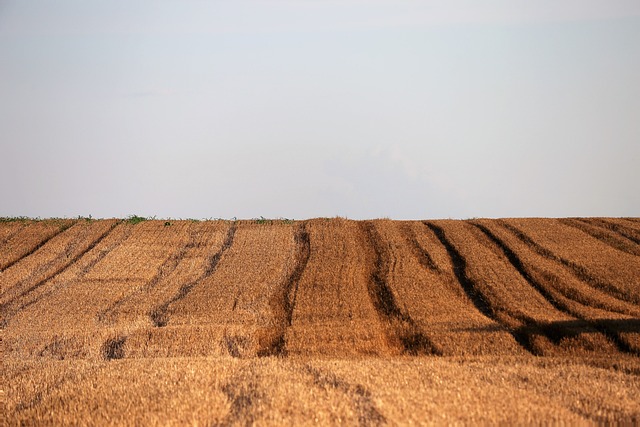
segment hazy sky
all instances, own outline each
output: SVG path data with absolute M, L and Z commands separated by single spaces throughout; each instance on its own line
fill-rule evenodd
M 0 215 L 121 217 L 131 214 L 164 217 L 285 217 L 298 219 L 323 216 L 409 219 L 526 216 L 640 216 L 640 0 L 507 0 L 377 1 L 373 0 L 209 1 L 59 1 L 0 0 Z

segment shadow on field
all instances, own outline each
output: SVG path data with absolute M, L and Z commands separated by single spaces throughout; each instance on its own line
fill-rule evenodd
M 513 331 L 530 334 L 542 334 L 551 336 L 556 335 L 562 337 L 571 337 L 586 333 L 598 333 L 602 328 L 612 332 L 621 333 L 640 333 L 640 319 L 597 319 L 595 320 L 580 320 L 558 321 L 532 324 L 520 327 Z M 475 328 L 466 328 L 454 329 L 454 331 L 459 331 L 492 332 L 506 330 L 503 325 L 497 324 L 491 326 Z
M 581 320 L 558 321 L 525 326 L 518 328 L 518 332 L 529 334 L 542 333 L 550 338 L 554 341 L 559 341 L 564 338 L 570 338 L 587 333 L 595 333 L 605 331 L 616 334 L 621 333 L 640 333 L 640 319 L 598 319 L 593 321 Z
M 574 320 L 534 323 L 522 326 L 511 331 L 515 336 L 530 337 L 537 335 L 544 335 L 556 344 L 565 339 L 573 338 L 583 334 L 596 333 L 602 333 L 609 337 L 619 348 L 622 351 L 634 353 L 637 352 L 630 348 L 624 341 L 620 339 L 620 334 L 631 333 L 636 333 L 640 334 L 640 319 L 596 319 L 592 320 Z M 500 330 L 504 330 L 504 326 L 500 325 L 478 328 L 466 328 L 456 330 L 459 331 L 494 332 Z

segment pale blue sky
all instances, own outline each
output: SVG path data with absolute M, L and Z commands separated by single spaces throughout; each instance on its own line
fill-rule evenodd
M 402 219 L 528 216 L 640 216 L 640 1 L 583 0 L 403 1 L 348 0 L 246 1 L 61 1 L 0 0 L 0 215 L 124 217 L 129 214 L 164 217 L 273 217 L 304 218 L 339 215 L 354 218 L 388 217 Z

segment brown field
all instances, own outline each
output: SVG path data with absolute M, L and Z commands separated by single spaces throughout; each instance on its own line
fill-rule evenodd
M 243 425 L 466 423 L 601 422 L 640 423 L 640 220 L 600 218 L 404 221 L 354 221 L 336 218 L 299 221 L 231 221 L 21 220 L 0 222 L 0 424 Z

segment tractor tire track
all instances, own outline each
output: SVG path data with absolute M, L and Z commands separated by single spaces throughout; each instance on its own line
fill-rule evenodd
M 579 320 L 579 322 L 570 323 L 573 329 L 580 329 L 586 332 L 590 330 L 597 331 L 604 335 L 617 346 L 620 351 L 635 354 L 635 352 L 621 337 L 618 332 L 609 328 L 605 324 L 585 318 L 585 317 L 557 299 L 546 287 L 532 277 L 527 268 L 520 258 L 509 246 L 486 227 L 479 223 L 469 222 L 486 235 L 504 254 L 511 264 L 525 280 L 557 310 L 563 313 Z M 561 340 L 564 336 L 570 334 L 572 331 L 563 331 L 561 325 L 535 325 L 535 328 L 542 328 L 544 332 L 552 341 L 557 342 Z M 559 292 L 566 298 L 582 305 L 582 303 L 570 297 Z M 521 331 L 523 334 L 528 332 L 525 326 Z
M 0 241 L 0 248 L 6 244 L 16 236 L 23 230 L 28 226 L 25 224 L 19 224 L 16 228 L 16 229 L 12 231 L 5 237 L 1 240 Z M 4 269 L 0 268 L 0 272 Z
M 618 220 L 623 221 L 629 224 L 629 226 L 633 225 L 637 226 L 640 225 L 640 218 L 618 218 Z M 632 227 L 633 230 L 636 231 L 640 231 L 640 229 Z
M 32 395 L 30 399 L 19 402 L 15 408 L 15 412 L 23 412 L 31 410 L 45 402 L 48 399 L 57 391 L 71 383 L 79 384 L 79 382 L 87 380 L 90 376 L 97 375 L 104 370 L 104 365 L 96 364 L 91 364 L 85 369 L 81 370 L 78 372 L 73 371 L 64 373 L 60 378 L 50 383 L 44 382 L 45 387 L 39 390 Z M 31 423 L 25 423 L 30 425 L 33 421 L 32 419 Z
M 34 266 L 27 272 L 25 271 L 20 280 L 13 284 L 3 292 L 0 295 L 1 298 L 9 296 L 7 302 L 13 299 L 20 298 L 24 292 L 21 288 L 27 287 L 30 282 L 38 282 L 38 277 L 46 276 L 51 269 L 55 269 L 56 265 L 71 257 L 74 248 L 83 242 L 84 235 L 78 234 L 69 241 L 64 244 L 64 247 L 51 249 L 48 247 L 43 247 L 42 252 L 46 255 L 51 254 L 51 258 L 41 262 Z M 69 230 L 66 236 L 62 236 L 63 232 L 59 232 L 55 235 L 64 241 L 68 238 L 70 233 L 73 237 L 74 227 L 82 227 L 76 223 L 70 227 L 66 228 L 65 231 Z M 49 239 L 52 245 L 60 242 L 54 242 Z M 11 293 L 19 295 L 11 297 Z M 26 260 L 27 257 L 22 257 L 21 260 Z
M 478 310 L 485 316 L 495 321 L 493 310 L 488 301 L 482 292 L 478 290 L 474 282 L 468 277 L 466 272 L 467 268 L 467 264 L 464 258 L 446 237 L 443 229 L 433 223 L 425 222 L 426 226 L 431 229 L 447 251 L 452 263 L 455 276 L 469 299 Z
M 119 335 L 110 338 L 105 341 L 100 348 L 100 352 L 104 360 L 109 361 L 116 359 L 123 359 L 125 356 L 125 344 L 128 337 Z
M 423 332 L 409 314 L 404 312 L 398 307 L 392 290 L 387 282 L 387 278 L 390 268 L 390 255 L 382 242 L 382 238 L 372 222 L 366 221 L 361 223 L 362 231 L 370 243 L 375 255 L 375 262 L 368 285 L 369 296 L 382 322 L 391 327 L 391 339 L 400 341 L 404 353 L 412 355 L 435 354 L 440 356 L 441 352 Z
M 268 395 L 260 383 L 260 379 L 254 367 L 250 366 L 247 368 L 243 368 L 221 387 L 221 391 L 225 394 L 230 404 L 230 408 L 228 414 L 221 420 L 211 424 L 216 427 L 235 425 L 241 421 L 246 425 L 254 425 L 261 414 L 262 410 L 262 406 L 267 404 Z
M 195 286 L 214 273 L 220 260 L 225 253 L 232 245 L 237 226 L 235 221 L 230 227 L 221 249 L 212 256 L 206 269 L 197 279 L 182 285 L 175 295 L 160 305 L 150 311 L 149 317 L 155 327 L 162 327 L 167 325 L 168 321 L 168 310 L 170 305 L 183 299 L 188 295 Z
M 241 424 L 246 425 L 261 425 L 265 423 L 269 424 L 265 417 L 272 405 L 272 390 L 265 388 L 265 378 L 269 375 L 265 365 L 254 362 L 247 366 L 243 366 L 219 388 L 226 396 L 229 403 L 229 411 L 223 418 L 211 424 L 215 426 L 225 426 Z M 313 389 L 319 394 L 337 394 L 341 401 L 346 401 L 354 418 L 347 423 L 360 426 L 379 426 L 387 424 L 387 420 L 376 405 L 372 393 L 360 384 L 347 382 L 332 372 L 317 368 L 309 364 L 299 366 L 284 366 L 296 379 L 301 378 L 301 383 L 308 387 Z
M 383 414 L 379 411 L 374 402 L 370 391 L 360 384 L 351 384 L 343 380 L 331 372 L 326 372 L 307 364 L 303 367 L 303 372 L 311 377 L 312 385 L 321 390 L 329 390 L 336 391 L 344 395 L 347 400 L 351 405 L 358 418 L 358 426 L 371 426 L 386 425 L 387 421 Z
M 22 304 L 18 309 L 19 311 L 27 308 L 32 305 L 37 303 L 52 294 L 57 290 L 65 286 L 72 281 L 77 282 L 82 280 L 91 270 L 95 266 L 113 250 L 124 242 L 131 234 L 131 227 L 126 227 L 124 232 L 120 237 L 105 248 L 100 250 L 100 251 L 95 258 L 88 262 L 80 271 L 77 276 L 49 290 Z M 109 232 L 111 234 L 119 224 L 117 222 Z
M 626 226 L 610 220 L 600 219 L 593 219 L 592 222 L 597 225 L 601 227 L 614 232 L 637 245 L 640 245 L 640 231 Z M 591 223 L 591 221 L 585 219 L 581 219 L 582 223 L 583 222 Z
M 294 309 L 300 280 L 307 265 L 310 255 L 310 239 L 309 234 L 306 228 L 306 223 L 303 222 L 299 227 L 294 237 L 296 245 L 295 267 L 284 283 L 271 297 L 269 303 L 276 324 L 273 331 L 264 339 L 268 342 L 261 345 L 261 349 L 257 353 L 259 357 L 268 356 L 281 356 L 286 354 L 286 348 L 285 337 L 286 329 L 291 326 Z
M 594 289 L 605 291 L 615 298 L 623 302 L 635 304 L 640 304 L 640 299 L 621 291 L 612 285 L 596 278 L 589 274 L 585 268 L 573 262 L 555 254 L 551 251 L 545 248 L 540 245 L 518 228 L 502 220 L 496 220 L 497 224 L 508 230 L 520 240 L 531 248 L 535 252 L 548 259 L 556 262 L 570 269 L 574 276 Z
M 613 248 L 636 256 L 640 256 L 640 246 L 628 243 L 628 239 L 616 238 L 618 234 L 609 229 L 597 224 L 593 224 L 588 222 L 576 219 L 567 218 L 558 220 L 561 224 L 575 228 L 592 237 Z
M 447 251 L 452 263 L 455 276 L 469 299 L 480 312 L 486 317 L 495 322 L 511 334 L 518 344 L 530 353 L 534 354 L 538 353 L 530 341 L 530 333 L 525 333 L 521 330 L 513 330 L 502 323 L 496 315 L 495 310 L 491 305 L 489 300 L 470 277 L 468 273 L 467 261 L 447 237 L 443 229 L 439 226 L 431 222 L 425 222 L 424 224 L 433 231 Z M 531 323 L 528 319 L 524 319 L 516 316 L 517 319 L 526 324 Z
M 419 243 L 415 234 L 414 230 L 411 229 L 407 224 L 403 224 L 400 229 L 405 238 L 406 241 L 414 253 L 418 260 L 421 265 L 428 270 L 432 271 L 436 273 L 441 274 L 442 273 L 427 250 Z
M 61 274 L 99 244 L 103 240 L 112 232 L 117 225 L 115 222 L 111 227 L 94 240 L 88 247 L 81 251 L 65 263 L 18 295 L 0 306 L 0 329 L 5 328 L 11 318 L 17 313 L 18 309 L 10 307 L 18 301 L 42 286 L 50 280 Z
M 127 302 L 136 296 L 143 293 L 147 293 L 155 288 L 159 283 L 173 272 L 184 258 L 188 251 L 196 246 L 197 235 L 197 231 L 193 230 L 190 234 L 189 238 L 184 245 L 180 247 L 174 252 L 159 266 L 157 271 L 153 277 L 142 287 L 115 301 L 107 308 L 98 313 L 97 320 L 102 323 L 111 323 L 116 320 L 118 309 Z
M 44 246 L 50 241 L 70 228 L 77 223 L 75 222 L 71 222 L 68 224 L 64 224 L 56 231 L 51 235 L 42 240 L 38 243 L 32 248 L 15 260 L 7 263 L 4 267 L 0 268 L 0 274 L 33 254 Z

